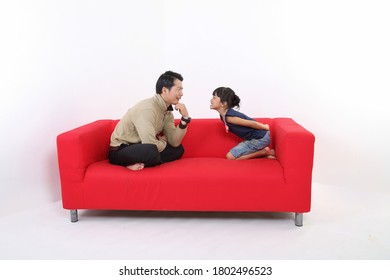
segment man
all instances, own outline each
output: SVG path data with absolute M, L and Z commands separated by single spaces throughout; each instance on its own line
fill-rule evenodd
M 109 160 L 112 164 L 124 166 L 131 170 L 140 170 L 146 167 L 154 166 L 179 159 L 184 154 L 184 149 L 181 142 L 187 131 L 187 126 L 191 119 L 185 105 L 179 101 L 183 95 L 183 88 L 182 84 L 183 78 L 180 74 L 171 71 L 167 71 L 158 78 L 156 85 L 156 94 L 151 98 L 143 100 L 128 110 L 118 123 L 115 128 L 111 136 L 109 152 Z M 173 109 L 172 105 L 179 111 L 182 117 L 178 125 L 174 127 L 174 117 L 172 113 Z

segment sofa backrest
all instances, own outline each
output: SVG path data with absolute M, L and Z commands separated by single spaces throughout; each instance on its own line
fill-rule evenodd
M 233 134 L 226 132 L 223 122 L 219 119 L 193 119 L 189 125 L 186 135 L 182 142 L 185 152 L 182 158 L 199 157 L 214 157 L 225 158 L 230 149 L 242 141 L 242 140 Z M 258 119 L 256 120 L 269 124 L 272 128 L 272 119 Z
M 241 139 L 231 133 L 226 133 L 225 127 L 223 123 L 219 118 L 212 119 L 192 119 L 191 123 L 188 126 L 187 132 L 182 142 L 185 152 L 182 158 L 203 157 L 214 157 L 225 158 L 230 149 L 239 143 Z M 271 143 L 272 141 L 272 125 L 273 119 L 269 118 L 255 118 L 257 121 L 269 124 L 271 131 Z M 114 120 L 112 123 L 112 131 L 115 127 L 115 126 L 119 120 Z M 177 124 L 180 120 L 175 120 Z

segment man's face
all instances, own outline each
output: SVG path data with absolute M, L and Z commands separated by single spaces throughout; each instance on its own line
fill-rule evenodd
M 169 105 L 174 105 L 178 104 L 180 100 L 183 95 L 183 89 L 181 80 L 175 79 L 174 83 L 174 87 L 173 85 L 170 90 L 164 87 L 162 92 L 162 96 L 165 102 Z

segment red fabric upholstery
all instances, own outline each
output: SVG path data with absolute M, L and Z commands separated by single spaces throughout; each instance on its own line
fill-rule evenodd
M 258 118 L 257 120 L 270 124 L 272 145 L 275 149 L 277 160 L 271 160 L 263 158 L 238 161 L 227 160 L 224 155 L 241 140 L 225 132 L 222 122 L 218 119 L 193 119 L 183 142 L 185 152 L 182 159 L 140 171 L 131 171 L 123 167 L 111 165 L 107 159 L 110 135 L 118 120 L 100 120 L 58 135 L 57 140 L 58 158 L 62 192 L 63 208 L 68 209 L 167 210 L 172 211 L 244 211 L 309 212 L 311 205 L 311 183 L 314 148 L 314 135 L 289 118 L 278 118 L 272 119 Z

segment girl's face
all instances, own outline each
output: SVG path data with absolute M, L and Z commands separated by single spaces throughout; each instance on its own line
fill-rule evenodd
M 210 101 L 210 109 L 219 110 L 222 106 L 223 108 L 223 105 L 221 101 L 220 97 L 219 97 L 215 95 L 213 95 Z

